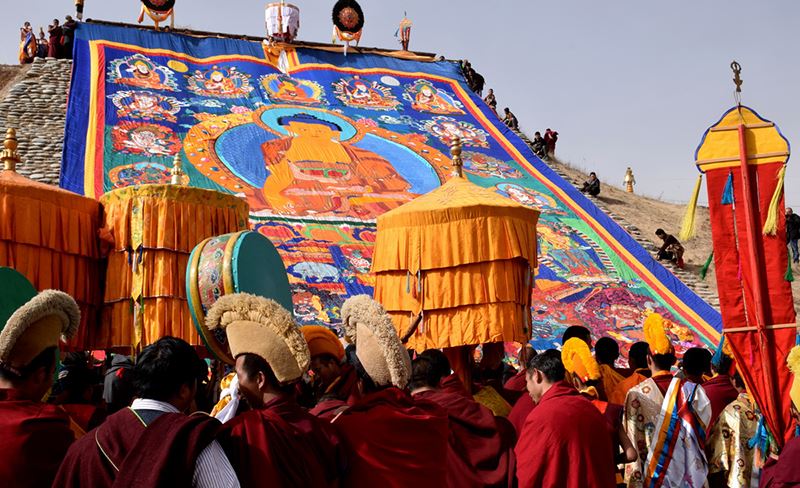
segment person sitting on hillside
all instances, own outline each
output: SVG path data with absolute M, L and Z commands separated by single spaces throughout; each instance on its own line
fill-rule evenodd
M 518 119 L 516 117 L 510 110 L 507 106 L 504 110 L 504 116 L 502 120 L 505 124 L 507 126 L 513 130 L 518 131 L 519 129 Z
M 657 254 L 657 261 L 666 260 L 676 264 L 680 268 L 684 268 L 684 259 L 683 261 L 684 248 L 678 240 L 672 235 L 666 233 L 663 229 L 659 228 L 655 233 L 663 242 L 663 243 Z
M 532 142 L 532 149 L 537 156 L 542 159 L 546 159 L 547 155 L 546 144 L 541 134 L 538 130 L 534 135 L 534 138 Z
M 497 102 L 496 97 L 494 94 L 493 89 L 489 89 L 487 96 L 484 98 L 484 102 L 496 113 L 497 106 Z
M 591 172 L 589 176 L 589 180 L 585 181 L 582 188 L 581 187 L 581 192 L 586 193 L 596 198 L 600 193 L 600 182 L 595 172 Z

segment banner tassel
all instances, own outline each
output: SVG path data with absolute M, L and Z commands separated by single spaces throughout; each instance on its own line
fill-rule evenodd
M 706 277 L 710 267 L 713 261 L 714 252 L 712 251 L 710 254 L 702 267 L 699 272 L 699 277 L 700 275 L 701 280 L 705 280 Z
M 785 281 L 789 282 L 793 282 L 794 280 L 792 267 L 792 263 L 791 258 L 787 259 L 787 269 L 784 277 Z
M 696 235 L 696 212 L 699 195 L 702 183 L 702 174 L 700 174 L 697 179 L 692 196 L 687 204 L 685 215 L 684 215 L 679 235 L 679 240 L 684 241 L 690 239 Z
M 779 215 L 778 215 L 780 199 L 783 192 L 785 175 L 786 169 L 786 165 L 783 165 L 776 176 L 777 180 L 776 187 L 769 204 L 767 216 L 763 228 L 763 235 L 770 236 L 776 235 L 778 226 Z
M 734 203 L 733 182 L 733 175 L 730 171 L 723 191 L 721 203 L 723 205 L 730 205 Z

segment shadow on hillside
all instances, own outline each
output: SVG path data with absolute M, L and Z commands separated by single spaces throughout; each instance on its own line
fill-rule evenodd
M 612 205 L 623 205 L 627 203 L 627 202 L 615 198 L 607 197 L 609 196 L 605 196 L 601 195 L 595 198 L 598 198 L 596 199 L 604 203 Z

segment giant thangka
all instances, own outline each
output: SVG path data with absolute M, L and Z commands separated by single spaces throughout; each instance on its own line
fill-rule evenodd
M 377 216 L 441 185 L 452 171 L 447 147 L 454 136 L 464 143 L 465 171 L 470 180 L 516 201 L 540 209 L 539 236 L 540 260 L 532 303 L 533 343 L 539 349 L 554 346 L 566 326 L 580 324 L 628 344 L 640 339 L 644 312 L 653 309 L 676 323 L 670 334 L 683 346 L 717 341 L 720 315 L 648 255 L 634 239 L 545 164 L 468 88 L 457 62 L 408 60 L 380 54 L 343 53 L 303 47 L 289 48 L 280 56 L 262 43 L 216 37 L 199 37 L 96 24 L 80 24 L 76 33 L 73 77 L 69 99 L 61 187 L 96 198 L 112 189 L 135 184 L 168 182 L 173 157 L 180 152 L 191 185 L 242 195 L 250 205 L 252 227 L 273 241 L 286 265 L 294 295 L 294 313 L 301 324 L 327 324 L 338 330 L 340 305 L 350 294 L 372 294 L 374 279 L 369 273 Z

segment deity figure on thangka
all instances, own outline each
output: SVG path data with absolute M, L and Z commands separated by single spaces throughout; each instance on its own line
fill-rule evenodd
M 352 79 L 343 79 L 333 84 L 336 97 L 346 105 L 350 107 L 379 110 L 395 110 L 401 103 L 392 94 L 390 88 L 382 85 L 376 81 L 370 81 L 362 79 L 355 75 Z
M 161 95 L 150 91 L 133 91 L 124 90 L 115 93 L 109 96 L 114 104 L 117 108 L 117 116 L 120 118 L 131 118 L 147 120 L 175 122 L 178 121 L 176 115 L 185 104 L 174 97 Z
M 158 65 L 142 53 L 137 53 L 130 56 L 113 60 L 109 63 L 108 76 L 109 82 L 139 88 L 169 91 L 179 91 L 173 71 L 166 67 Z
M 114 150 L 126 154 L 137 154 L 155 156 L 173 156 L 181 149 L 181 141 L 171 128 L 157 124 L 126 121 L 122 121 L 112 128 L 112 139 Z
M 437 138 L 442 144 L 449 145 L 455 138 L 459 138 L 465 147 L 474 147 L 489 148 L 488 133 L 472 124 L 464 121 L 458 121 L 450 117 L 442 116 L 435 116 L 430 120 L 419 123 L 415 123 L 414 126 L 424 131 Z
M 201 96 L 220 98 L 241 98 L 246 97 L 254 89 L 250 83 L 250 76 L 244 73 L 237 71 L 235 67 L 227 68 L 219 67 L 215 65 L 211 69 L 202 71 L 197 69 L 193 75 L 186 75 L 189 91 Z
M 307 105 L 325 104 L 323 88 L 318 83 L 308 80 L 297 79 L 287 75 L 277 73 L 264 76 L 260 82 L 269 99 L 275 103 L 285 103 Z
M 451 95 L 439 88 L 434 87 L 432 83 L 421 78 L 412 84 L 406 86 L 404 98 L 412 103 L 412 108 L 417 111 L 442 115 L 461 114 L 466 113 L 461 109 L 462 105 Z

